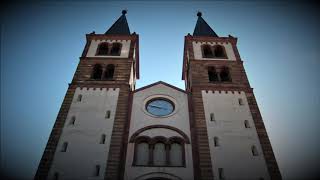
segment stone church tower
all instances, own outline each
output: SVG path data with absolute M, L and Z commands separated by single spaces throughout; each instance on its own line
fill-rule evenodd
M 198 19 L 193 35 L 185 35 L 182 78 L 187 86 L 184 90 L 160 81 L 135 90 L 135 82 L 139 77 L 139 35 L 130 32 L 124 10 L 119 19 L 103 34 L 86 34 L 87 41 L 76 71 L 67 91 L 38 168 L 35 179 L 51 179 L 55 180 L 66 179 L 119 180 L 160 180 L 247 179 L 282 179 L 256 102 L 236 46 L 237 38 L 231 36 L 227 37 L 219 37 L 198 13 Z

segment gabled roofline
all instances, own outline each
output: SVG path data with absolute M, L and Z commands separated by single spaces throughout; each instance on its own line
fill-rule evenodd
M 184 90 L 169 84 L 162 81 L 158 81 L 158 82 L 153 83 L 149 85 L 139 88 L 133 91 L 133 93 L 134 93 L 150 88 L 157 85 L 161 84 L 176 90 L 184 93 L 186 94 L 188 93 Z

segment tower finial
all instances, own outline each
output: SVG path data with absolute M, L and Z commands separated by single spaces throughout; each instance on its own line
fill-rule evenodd
M 199 10 L 197 13 L 198 18 L 199 17 L 203 16 L 202 15 L 202 14 Z
M 127 12 L 127 10 L 125 8 L 123 11 L 122 9 L 122 13 L 124 16 Z

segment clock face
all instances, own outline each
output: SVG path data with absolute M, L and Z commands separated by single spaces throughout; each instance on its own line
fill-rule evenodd
M 165 116 L 170 114 L 174 111 L 174 107 L 173 103 L 169 100 L 165 99 L 153 99 L 149 101 L 146 106 L 146 110 L 153 115 L 158 116 Z

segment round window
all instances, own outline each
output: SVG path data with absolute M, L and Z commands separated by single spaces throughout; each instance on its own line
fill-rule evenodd
M 151 100 L 147 102 L 146 107 L 147 112 L 148 112 L 153 115 L 158 116 L 166 116 L 170 114 L 174 111 L 174 104 L 170 100 L 162 98 L 157 98 L 155 99 L 151 99 Z

